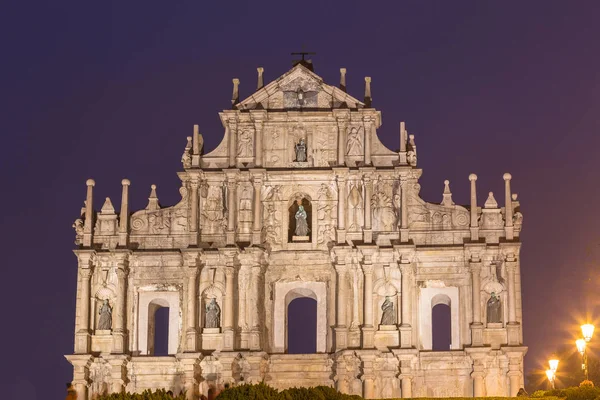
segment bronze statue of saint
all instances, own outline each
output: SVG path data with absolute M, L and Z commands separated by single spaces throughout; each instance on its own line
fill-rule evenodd
M 221 311 L 219 306 L 216 302 L 216 298 L 212 298 L 210 302 L 206 305 L 205 312 L 205 328 L 220 328 L 220 313 Z
M 307 236 L 309 231 L 307 220 L 307 214 L 302 204 L 302 200 L 298 200 L 298 210 L 295 215 L 296 222 L 295 235 L 298 236 Z
M 105 299 L 99 311 L 99 316 L 100 314 L 98 325 L 98 330 L 110 330 L 112 326 L 112 309 L 109 304 L 108 299 Z
M 394 303 L 390 300 L 390 296 L 386 296 L 384 302 L 381 307 L 382 311 L 381 325 L 395 325 L 397 322 L 397 316 L 394 310 Z
M 306 162 L 307 160 L 307 151 L 306 144 L 303 138 L 301 138 L 298 144 L 295 145 L 296 161 L 297 162 Z
M 501 310 L 501 301 L 499 297 L 493 291 L 490 298 L 487 302 L 487 323 L 502 323 Z

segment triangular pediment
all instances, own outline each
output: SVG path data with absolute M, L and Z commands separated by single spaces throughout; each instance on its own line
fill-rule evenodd
M 338 88 L 324 83 L 323 79 L 302 65 L 297 63 L 292 69 L 254 93 L 236 105 L 237 110 L 258 109 L 304 109 L 363 108 L 365 104 Z

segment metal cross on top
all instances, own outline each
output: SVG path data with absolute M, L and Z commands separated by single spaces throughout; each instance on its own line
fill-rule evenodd
M 308 55 L 315 55 L 318 53 L 314 52 L 307 52 L 301 51 L 303 52 L 292 52 L 291 55 L 301 55 L 302 59 L 302 61 L 305 61 L 305 56 Z

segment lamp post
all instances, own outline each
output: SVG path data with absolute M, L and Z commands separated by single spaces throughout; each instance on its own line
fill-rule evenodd
M 577 349 L 582 357 L 582 369 L 584 372 L 586 380 L 589 380 L 588 360 L 587 351 L 587 343 L 589 343 L 593 335 L 595 327 L 591 324 L 583 324 L 581 328 L 583 339 L 578 339 L 576 342 Z
M 555 389 L 555 377 L 556 373 L 554 370 L 550 369 L 546 370 L 546 375 L 551 384 L 552 389 Z
M 555 357 L 553 356 L 549 361 L 549 365 L 550 369 L 546 370 L 546 375 L 551 384 L 552 389 L 555 389 L 555 381 L 557 369 L 559 364 L 559 360 Z

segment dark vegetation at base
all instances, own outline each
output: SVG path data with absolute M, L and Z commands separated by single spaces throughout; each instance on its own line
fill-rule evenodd
M 216 400 L 362 400 L 361 396 L 343 394 L 330 387 L 321 386 L 309 388 L 292 388 L 279 391 L 263 383 L 253 385 L 245 384 L 236 386 L 225 389 L 219 393 Z M 521 397 L 513 399 L 568 400 L 600 400 L 600 388 L 587 386 L 558 389 L 545 391 L 539 390 L 535 392 L 529 397 Z M 185 400 L 184 393 L 174 397 L 162 388 L 153 392 L 148 389 L 141 394 L 114 394 L 97 397 L 98 400 Z M 454 397 L 456 398 L 437 398 L 434 400 L 473 400 L 472 396 L 468 398 Z M 481 400 L 506 400 L 511 399 L 506 397 L 486 397 Z M 430 400 L 430 398 L 419 398 L 423 400 Z

